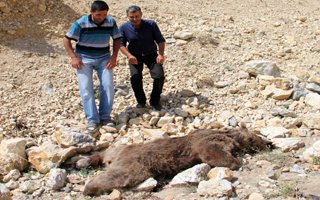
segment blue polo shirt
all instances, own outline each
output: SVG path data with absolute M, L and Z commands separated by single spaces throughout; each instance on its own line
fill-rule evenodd
M 120 31 L 123 37 L 121 40 L 121 46 L 127 46 L 128 49 L 131 54 L 136 55 L 148 55 L 157 52 L 157 47 L 156 43 L 166 42 L 165 41 L 165 40 L 161 33 L 161 32 L 155 21 L 151 20 L 143 20 L 142 18 L 141 25 L 138 29 L 134 27 L 134 25 L 130 22 L 129 21 L 125 23 L 120 27 Z M 128 42 L 128 47 L 127 45 Z
M 115 20 L 111 16 L 107 16 L 103 23 L 100 25 L 95 24 L 92 20 L 90 15 L 82 17 L 75 22 L 73 24 L 68 31 L 65 36 L 68 39 L 76 41 L 76 48 L 75 52 L 82 55 L 95 58 L 102 57 L 110 53 L 109 48 L 110 50 L 109 42 L 110 44 L 110 36 L 114 40 L 118 39 L 122 37 L 118 28 Z

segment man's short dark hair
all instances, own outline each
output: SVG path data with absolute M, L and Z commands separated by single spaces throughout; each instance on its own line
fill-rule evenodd
M 95 0 L 91 5 L 91 12 L 100 11 L 109 10 L 109 7 L 107 3 L 101 0 Z
M 132 5 L 128 7 L 126 11 L 126 13 L 130 13 L 141 12 L 141 8 L 138 6 L 136 5 Z

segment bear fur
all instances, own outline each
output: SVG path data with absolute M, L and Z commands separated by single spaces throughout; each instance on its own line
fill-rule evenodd
M 110 192 L 114 189 L 127 188 L 135 186 L 151 177 L 157 178 L 158 177 L 167 178 L 172 177 L 178 173 L 195 165 L 201 163 L 206 163 L 213 167 L 228 167 L 233 170 L 241 167 L 241 162 L 237 157 L 247 153 L 251 154 L 266 149 L 271 148 L 271 143 L 263 139 L 257 135 L 249 132 L 246 128 L 240 128 L 238 129 L 216 130 L 197 130 L 183 137 L 167 138 L 159 139 L 143 144 L 124 145 L 110 148 L 102 152 L 93 154 L 89 157 L 78 160 L 76 164 L 77 168 L 87 167 L 89 165 L 96 165 L 102 162 L 106 167 L 105 172 L 94 177 L 85 184 L 84 191 L 84 195 L 98 195 L 106 192 Z

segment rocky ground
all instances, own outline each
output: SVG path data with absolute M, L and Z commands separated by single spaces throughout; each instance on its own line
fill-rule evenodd
M 277 146 L 277 150 L 244 157 L 241 170 L 231 172 L 226 169 L 210 169 L 226 176 L 211 176 L 203 178 L 193 168 L 185 175 L 181 174 L 184 184 L 163 184 L 149 192 L 153 182 L 141 191 L 117 191 L 94 199 L 138 199 L 319 199 L 320 135 L 320 3 L 316 0 L 290 0 L 277 1 L 273 0 L 215 1 L 136 0 L 108 1 L 110 12 L 120 24 L 126 21 L 125 10 L 131 3 L 142 6 L 144 17 L 156 20 L 167 41 L 165 66 L 166 80 L 162 98 L 163 110 L 159 113 L 150 108 L 142 110 L 135 109 L 135 100 L 130 86 L 128 69 L 125 59 L 121 54 L 115 72 L 116 95 L 113 115 L 117 123 L 116 129 L 105 127 L 100 129 L 100 134 L 89 136 L 83 133 L 85 121 L 77 86 L 75 70 L 71 68 L 62 44 L 62 38 L 73 21 L 89 11 L 90 0 L 75 3 L 70 0 L 50 1 L 46 0 L 21 2 L 13 0 L 0 0 L 0 135 L 1 145 L 0 178 L 0 199 L 91 199 L 82 195 L 84 180 L 103 169 L 92 169 L 76 170 L 63 164 L 70 157 L 77 154 L 124 143 L 140 143 L 161 137 L 172 137 L 186 134 L 195 129 L 235 127 L 242 122 L 252 131 L 263 135 Z M 150 93 L 152 81 L 145 69 L 145 92 Z M 207 167 L 195 166 L 205 171 Z M 60 182 L 54 177 L 60 177 Z M 191 174 L 194 179 L 190 181 Z

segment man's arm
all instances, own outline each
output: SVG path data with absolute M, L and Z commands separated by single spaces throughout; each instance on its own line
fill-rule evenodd
M 165 47 L 165 42 L 160 42 L 162 43 L 158 43 L 159 52 L 158 53 L 157 60 L 156 58 L 157 63 L 162 64 L 163 64 L 163 63 L 165 59 L 164 55 Z
M 109 62 L 108 62 L 106 67 L 109 69 L 111 69 L 115 67 L 116 65 L 116 63 L 117 59 L 120 46 L 120 40 L 122 39 L 118 38 L 120 39 L 113 40 L 113 49 L 111 58 Z
M 74 54 L 74 50 L 72 46 L 71 40 L 65 37 L 63 39 L 63 43 L 65 48 L 67 52 L 70 57 L 70 58 L 77 57 L 75 53 Z
M 71 40 L 65 37 L 64 36 L 63 42 L 65 49 L 67 52 L 71 59 L 71 66 L 75 68 L 80 68 L 83 63 L 82 62 L 76 55 L 72 46 Z
M 128 51 L 127 47 L 123 46 L 121 46 L 120 49 L 121 52 L 127 57 L 130 64 L 138 64 L 138 62 L 135 56 L 134 56 Z

